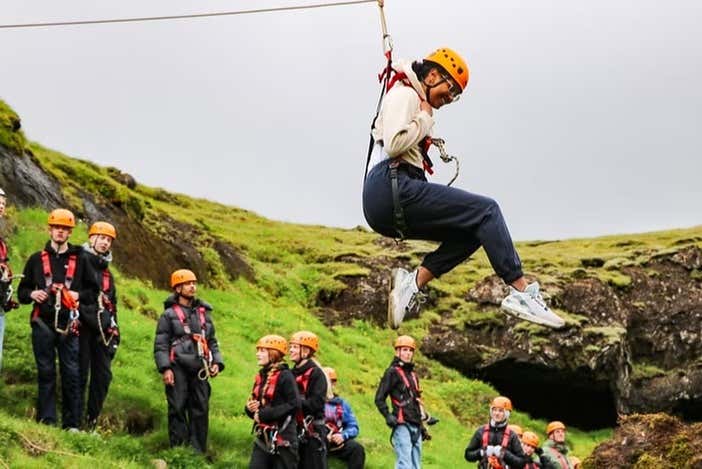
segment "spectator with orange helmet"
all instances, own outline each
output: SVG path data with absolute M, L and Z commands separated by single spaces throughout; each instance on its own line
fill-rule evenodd
M 348 469 L 363 469 L 365 462 L 365 449 L 356 439 L 359 433 L 359 428 L 357 420 L 349 403 L 336 393 L 337 373 L 333 368 L 325 367 L 324 370 L 332 386 L 333 397 L 326 402 L 324 412 L 326 425 L 329 430 L 328 438 L 329 456 L 345 461 Z
M 376 391 L 375 402 L 376 406 L 385 419 L 387 425 L 392 429 L 391 440 L 396 456 L 396 468 L 417 469 L 421 467 L 422 449 L 422 441 L 425 435 L 423 424 L 424 414 L 421 399 L 421 389 L 417 375 L 414 369 L 413 357 L 416 350 L 416 342 L 411 336 L 404 335 L 397 337 L 394 343 L 395 356 L 383 376 Z M 388 395 L 391 401 L 392 411 L 387 404 Z
M 535 456 L 540 456 L 543 452 L 539 446 L 539 436 L 529 430 L 522 433 L 521 439 L 522 447 L 526 456 L 530 458 L 530 461 L 520 469 L 537 469 L 541 468 L 540 460 L 539 462 L 534 460 Z
M 324 421 L 324 410 L 325 402 L 331 395 L 331 387 L 328 382 L 328 378 L 314 357 L 319 349 L 319 340 L 316 334 L 308 331 L 298 331 L 292 335 L 290 342 L 290 358 L 295 364 L 292 371 L 297 383 L 301 399 L 301 408 L 297 416 L 297 421 L 299 429 L 300 454 L 299 469 L 327 469 L 327 435 L 328 431 Z
M 509 287 L 510 294 L 502 301 L 504 311 L 523 319 L 555 328 L 564 326 L 564 321 L 549 309 L 541 296 L 538 282 L 528 283 L 523 274 L 521 262 L 498 203 L 493 199 L 456 188 L 427 182 L 426 173 L 432 174 L 432 164 L 428 154 L 435 122 L 434 111 L 456 101 L 465 92 L 469 78 L 468 65 L 462 56 L 450 48 L 441 47 L 422 60 L 411 62 L 397 61 L 395 67 L 387 70 L 392 76 L 388 84 L 389 90 L 373 123 L 367 166 L 375 147 L 378 161 L 367 174 L 363 188 L 363 208 L 366 221 L 373 230 L 387 237 L 427 240 L 441 242 L 437 249 L 425 256 L 420 266 L 411 272 L 401 268 L 393 269 L 390 278 L 391 291 L 388 300 L 388 323 L 397 329 L 407 313 L 417 313 L 426 296 L 422 290 L 425 285 L 453 269 L 468 258 L 482 246 L 495 272 Z
M 256 376 L 251 395 L 246 404 L 245 410 L 248 416 L 254 420 L 255 441 L 249 465 L 249 469 L 296 469 L 298 465 L 298 449 L 296 415 L 300 407 L 300 398 L 295 378 L 283 359 L 288 351 L 288 343 L 284 337 L 277 335 L 267 335 L 260 338 L 256 345 L 256 358 L 260 369 Z
M 544 453 L 541 457 L 542 465 L 544 469 L 574 469 L 568 457 L 569 449 L 565 443 L 566 435 L 566 426 L 561 421 L 551 421 L 546 428 L 546 433 L 548 438 L 544 443 L 542 447 Z
M 70 431 L 78 431 L 81 414 L 79 355 L 79 302 L 84 300 L 84 292 L 96 291 L 97 285 L 89 285 L 92 281 L 91 275 L 85 275 L 87 266 L 81 248 L 68 242 L 76 223 L 74 214 L 66 209 L 55 209 L 48 215 L 49 239 L 42 251 L 32 254 L 25 265 L 22 279 L 18 287 L 18 300 L 24 304 L 34 303 L 30 323 L 32 331 L 32 346 L 37 366 L 38 392 L 36 418 L 38 422 L 52 425 L 57 423 L 56 406 L 56 361 L 57 355 L 61 379 L 62 403 L 61 427 Z
M 82 246 L 87 266 L 86 273 L 92 276 L 94 281 L 90 284 L 97 285 L 98 289 L 83 296 L 90 299 L 82 301 L 79 308 L 81 317 L 80 352 L 80 360 L 81 410 L 83 410 L 83 401 L 88 386 L 86 421 L 86 430 L 95 430 L 112 378 L 111 363 L 116 353 L 120 339 L 117 318 L 117 295 L 113 276 L 109 269 L 109 265 L 112 260 L 112 246 L 117 237 L 116 229 L 111 223 L 98 221 L 89 226 L 89 240 Z
M 489 412 L 490 421 L 476 430 L 465 451 L 465 459 L 470 462 L 477 461 L 479 469 L 503 469 L 507 467 L 514 468 L 520 468 L 529 462 L 529 458 L 524 454 L 518 435 L 507 426 L 510 414 L 513 409 L 510 399 L 499 395 L 491 401 Z
M 191 270 L 180 269 L 172 272 L 170 282 L 173 292 L 164 302 L 165 310 L 158 321 L 154 345 L 154 356 L 157 369 L 162 374 L 168 406 L 168 423 L 170 446 L 190 444 L 196 451 L 204 453 L 206 449 L 208 426 L 209 399 L 211 389 L 207 378 L 216 376 L 225 369 L 215 334 L 215 328 L 211 317 L 212 307 L 196 296 L 197 288 L 197 278 Z

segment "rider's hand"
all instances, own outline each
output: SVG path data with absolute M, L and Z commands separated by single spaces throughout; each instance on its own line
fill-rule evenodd
M 219 367 L 220 366 L 216 363 L 210 367 L 210 376 L 213 377 L 217 376 L 220 370 Z
M 256 400 L 249 400 L 246 405 L 247 410 L 250 412 L 254 413 L 258 411 L 260 407 L 260 402 Z
M 339 445 L 343 444 L 344 440 L 344 439 L 341 433 L 335 433 L 331 435 L 331 442 L 338 446 Z

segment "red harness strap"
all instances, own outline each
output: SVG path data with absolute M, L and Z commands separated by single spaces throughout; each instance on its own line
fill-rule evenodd
M 42 269 L 45 281 L 45 286 L 48 294 L 54 294 L 54 287 L 60 286 L 53 283 L 53 277 L 50 260 L 50 255 L 45 249 L 40 253 L 42 264 Z M 71 254 L 68 259 L 68 263 L 63 285 L 69 291 L 74 277 L 77 263 L 77 254 Z M 40 311 L 39 306 L 35 304 L 32 314 L 32 320 L 33 320 L 39 317 Z M 62 297 L 69 301 L 70 295 L 62 295 Z
M 264 383 L 260 373 L 256 375 L 254 386 L 252 391 L 252 395 L 256 400 L 260 401 L 262 405 L 266 405 L 267 403 L 271 402 L 275 394 L 278 379 L 280 375 L 280 370 L 278 369 L 271 374 Z
M 395 369 L 399 375 L 411 398 L 403 402 L 400 401 L 391 397 L 391 401 L 398 409 L 398 423 L 405 423 L 403 408 L 413 399 L 418 401 L 421 396 L 421 391 L 416 374 L 413 370 L 411 373 L 412 383 L 408 378 L 402 367 L 396 365 Z M 410 386 L 414 383 L 414 387 Z
M 302 395 L 306 396 L 309 383 L 310 377 L 315 368 L 316 367 L 312 366 L 301 375 L 295 377 L 298 387 L 302 394 Z
M 482 448 L 484 449 L 488 446 L 489 442 L 490 425 L 486 423 L 483 428 L 482 443 Z M 509 427 L 505 427 L 505 429 L 502 440 L 500 446 L 503 448 L 507 448 L 509 444 L 510 434 L 511 436 L 511 430 Z
M 201 327 L 201 334 L 193 334 L 187 321 L 186 320 L 184 312 L 182 308 L 179 304 L 174 304 L 172 307 L 183 327 L 185 334 L 189 336 L 192 340 L 196 340 L 194 336 L 199 336 L 200 339 L 201 337 L 203 350 L 209 362 L 210 354 L 206 339 L 206 322 L 205 309 L 202 305 L 197 308 Z M 170 359 L 172 363 L 175 359 L 175 344 L 172 344 L 170 351 Z

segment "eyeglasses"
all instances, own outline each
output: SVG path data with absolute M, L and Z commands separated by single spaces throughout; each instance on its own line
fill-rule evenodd
M 455 102 L 459 100 L 461 96 L 462 91 L 455 83 L 451 78 L 443 74 L 441 74 L 443 80 L 448 83 L 449 87 L 448 91 L 451 102 Z

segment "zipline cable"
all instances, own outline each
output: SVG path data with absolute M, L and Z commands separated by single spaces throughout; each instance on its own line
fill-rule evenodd
M 265 8 L 246 10 L 177 15 L 148 17 L 141 17 L 69 21 L 33 23 L 7 24 L 0 24 L 0 29 L 11 29 L 30 28 L 87 25 L 119 23 L 128 23 L 187 19 L 254 14 L 285 11 L 291 11 L 353 5 L 378 2 L 375 0 L 350 0 L 348 1 L 320 3 L 316 4 Z

